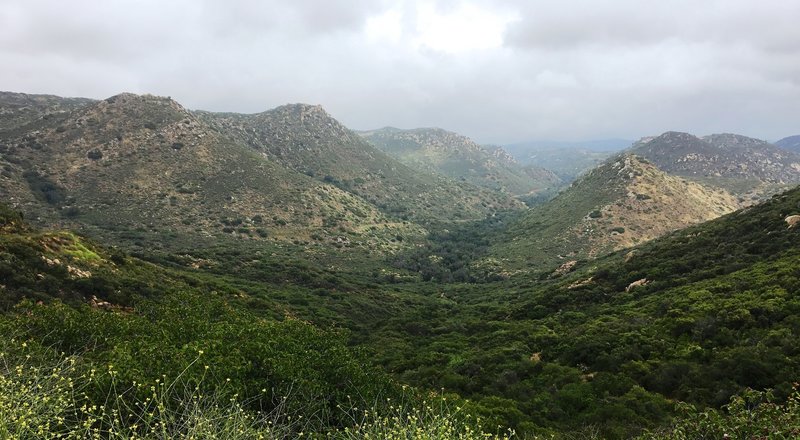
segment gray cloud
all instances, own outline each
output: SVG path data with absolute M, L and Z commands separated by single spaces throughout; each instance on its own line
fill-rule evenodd
M 672 1 L 639 0 L 525 1 L 475 0 L 424 1 L 326 0 L 263 1 L 131 0 L 89 1 L 6 0 L 0 11 L 0 89 L 101 98 L 123 91 L 169 95 L 191 108 L 221 111 L 257 112 L 288 102 L 319 103 L 352 128 L 439 126 L 466 134 L 485 142 L 511 142 L 530 139 L 632 138 L 674 129 L 705 134 L 727 130 L 769 139 L 800 133 L 795 117 L 800 111 L 800 41 L 800 1 L 780 0 L 757 3 L 748 0 Z

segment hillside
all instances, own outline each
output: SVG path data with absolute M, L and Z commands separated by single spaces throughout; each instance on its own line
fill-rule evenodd
M 270 407 L 280 393 L 299 389 L 300 400 L 292 400 L 293 414 L 308 417 L 320 410 L 326 417 L 313 422 L 341 426 L 349 416 L 325 409 L 351 405 L 348 395 L 368 400 L 389 395 L 391 384 L 379 373 L 370 369 L 362 351 L 346 346 L 345 336 L 322 331 L 307 323 L 345 324 L 355 334 L 348 340 L 364 349 L 397 380 L 428 389 L 443 389 L 471 398 L 470 408 L 491 426 L 512 426 L 520 436 L 560 434 L 573 436 L 599 432 L 603 438 L 632 438 L 644 428 L 660 429 L 676 414 L 675 399 L 702 406 L 719 406 L 746 387 L 773 388 L 779 400 L 791 395 L 794 378 L 800 373 L 800 348 L 793 337 L 799 305 L 791 293 L 798 289 L 798 229 L 792 215 L 800 214 L 800 190 L 795 189 L 754 207 L 668 235 L 628 251 L 577 264 L 557 276 L 517 276 L 503 282 L 479 284 L 369 283 L 349 291 L 257 282 L 196 270 L 157 266 L 105 249 L 67 231 L 29 231 L 16 214 L 0 209 L 0 291 L 6 308 L 22 296 L 43 300 L 45 304 L 24 303 L 0 318 L 0 328 L 25 337 L 29 348 L 80 355 L 80 364 L 104 374 L 112 364 L 121 381 L 151 381 L 153 377 L 183 375 L 195 381 L 204 376 L 203 363 L 213 372 L 201 385 L 214 389 L 228 377 L 226 390 Z M 90 399 L 106 398 L 108 381 L 97 382 Z M 54 297 L 79 304 L 85 300 L 94 305 L 72 308 L 52 301 Z M 322 283 L 334 273 L 308 273 Z M 20 348 L 3 347 L 6 360 Z M 43 354 L 35 351 L 31 362 L 41 362 Z M 409 394 L 390 394 L 393 401 Z
M 788 184 L 800 182 L 800 155 L 779 148 L 764 141 L 733 134 L 716 134 L 700 138 L 687 133 L 668 132 L 656 137 L 642 139 L 631 147 L 630 152 L 648 159 L 665 172 L 681 176 L 728 189 L 732 192 L 744 196 L 743 201 L 752 198 L 762 198 L 781 189 L 785 189 Z
M 332 439 L 372 438 L 382 429 L 399 438 L 437 433 L 442 427 L 434 420 L 448 420 L 448 430 L 467 440 L 502 437 L 483 435 L 479 423 L 451 418 L 457 411 L 445 406 L 433 408 L 427 405 L 438 399 L 443 404 L 465 405 L 455 396 L 431 398 L 427 392 L 398 384 L 376 366 L 363 349 L 348 345 L 348 333 L 335 328 L 323 328 L 294 317 L 285 298 L 295 301 L 310 294 L 319 301 L 331 303 L 307 289 L 250 283 L 245 292 L 226 278 L 149 263 L 105 247 L 67 230 L 37 230 L 25 224 L 20 214 L 0 203 L 0 376 L 0 435 L 4 438 L 218 438 L 230 439 L 322 437 Z M 365 299 L 356 298 L 340 309 L 354 317 Z M 401 423 L 419 417 L 413 428 Z M 380 310 L 372 307 L 371 317 L 381 316 Z
M 752 395 L 744 390 L 773 388 L 776 404 L 794 394 L 793 384 L 800 373 L 800 347 L 796 338 L 799 278 L 800 230 L 794 217 L 800 214 L 800 189 L 794 189 L 758 205 L 668 235 L 639 246 L 556 272 L 549 270 L 534 276 L 522 275 L 494 284 L 435 286 L 436 302 L 407 308 L 400 316 L 378 326 L 371 336 L 384 348 L 382 360 L 389 369 L 410 383 L 438 384 L 495 409 L 520 430 L 526 425 L 529 432 L 549 426 L 578 438 L 627 438 L 635 437 L 643 427 L 661 424 L 675 415 L 688 414 L 682 400 L 700 408 L 727 405 L 731 396 Z M 754 419 L 729 420 L 729 428 L 749 429 Z M 764 411 L 776 409 L 765 400 L 744 400 Z M 699 423 L 712 424 L 716 421 L 692 419 Z M 691 429 L 702 431 L 702 424 Z
M 664 173 L 652 164 L 633 155 L 622 155 L 589 172 L 548 203 L 532 209 L 509 227 L 502 242 L 493 246 L 493 256 L 506 260 L 511 267 L 538 270 L 545 266 L 565 261 L 596 257 L 611 251 L 628 247 L 648 241 L 680 228 L 712 219 L 737 209 L 739 205 L 735 198 L 723 190 L 716 190 Z
M 493 211 L 519 208 L 522 204 L 508 196 L 411 168 L 372 146 L 355 133 L 342 125 L 318 106 L 294 104 L 252 115 L 221 113 L 195 112 L 197 116 L 225 136 L 251 148 L 273 161 L 323 183 L 331 184 L 359 196 L 376 206 L 384 213 L 399 218 L 421 222 L 481 219 Z
M 336 245 L 375 250 L 394 248 L 397 236 L 418 236 L 423 232 L 418 227 L 390 219 L 365 200 L 334 185 L 311 178 L 267 159 L 260 153 L 222 136 L 177 103 L 167 98 L 123 94 L 82 107 L 23 134 L 3 137 L 1 191 L 15 207 L 43 224 L 69 224 L 111 237 L 117 242 L 142 246 L 195 247 L 205 241 L 229 239 L 287 242 L 301 241 L 322 249 Z
M 16 129 L 45 122 L 51 119 L 62 117 L 68 112 L 90 104 L 93 100 L 82 98 L 64 98 L 52 95 L 37 95 L 9 92 L 0 92 L 0 134 Z
M 389 127 L 360 133 L 367 141 L 413 168 L 442 174 L 455 179 L 463 180 L 477 186 L 505 192 L 514 195 L 534 195 L 551 190 L 560 184 L 560 179 L 550 171 L 536 166 L 521 166 L 502 147 L 496 146 L 482 147 L 467 137 L 438 128 L 423 128 L 404 130 Z
M 800 153 L 800 135 L 795 135 L 787 137 L 775 142 L 775 145 L 779 147 L 796 153 Z

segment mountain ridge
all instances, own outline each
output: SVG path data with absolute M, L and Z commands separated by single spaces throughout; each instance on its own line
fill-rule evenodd
M 440 128 L 435 127 L 408 129 L 398 129 L 391 126 L 379 129 L 359 132 L 362 137 L 377 147 L 412 167 L 442 174 L 451 178 L 464 180 L 474 185 L 498 191 L 503 191 L 515 196 L 528 196 L 552 190 L 561 184 L 559 177 L 548 170 L 534 166 L 522 166 L 507 152 L 500 145 L 482 146 L 465 136 Z
M 774 143 L 777 147 L 783 148 L 796 153 L 800 153 L 800 135 L 794 135 L 783 138 L 779 140 Z
M 523 204 L 508 196 L 411 168 L 373 146 L 330 116 L 321 107 L 304 104 L 290 104 L 252 115 L 224 113 L 195 112 L 199 117 L 220 132 L 262 153 L 288 167 L 318 180 L 336 185 L 360 196 L 377 206 L 387 214 L 423 222 L 478 219 L 496 210 L 519 209 Z
M 666 172 L 697 180 L 704 183 L 725 188 L 742 196 L 744 200 L 758 200 L 786 188 L 789 184 L 800 182 L 800 155 L 779 148 L 765 141 L 729 133 L 709 135 L 701 138 L 688 133 L 678 132 L 666 132 L 658 136 L 644 138 L 633 145 L 628 151 L 646 158 Z
M 237 144 L 214 130 L 173 100 L 149 95 L 120 94 L 74 111 L 66 118 L 21 136 L 7 138 L 8 145 L 3 151 L 5 175 L 0 180 L 0 189 L 14 198 L 15 206 L 50 223 L 81 221 L 117 235 L 152 236 L 179 234 L 185 236 L 222 237 L 258 240 L 344 242 L 371 248 L 393 245 L 395 235 L 419 236 L 423 232 L 419 227 L 389 219 L 368 202 L 329 183 L 320 182 L 268 160 L 251 148 Z

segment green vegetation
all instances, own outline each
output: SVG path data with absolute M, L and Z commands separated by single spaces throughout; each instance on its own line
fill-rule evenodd
M 291 316 L 290 310 L 270 319 L 262 308 L 259 316 L 247 311 L 247 302 L 237 298 L 238 291 L 218 280 L 145 263 L 118 253 L 102 250 L 71 233 L 14 232 L 0 235 L 0 251 L 5 308 L 13 306 L 0 320 L 0 366 L 0 433 L 11 438 L 62 434 L 71 439 L 95 434 L 115 438 L 191 438 L 193 434 L 210 438 L 294 438 L 302 433 L 334 438 L 367 438 L 371 434 L 401 435 L 405 432 L 421 432 L 429 438 L 445 438 L 454 432 L 466 439 L 484 438 L 477 421 L 455 407 L 466 403 L 451 395 L 452 406 L 430 409 L 423 395 L 398 385 L 368 361 L 367 351 L 348 346 L 349 332 L 336 328 L 322 329 Z M 11 210 L 3 209 L 4 217 L 19 218 Z
M 697 222 L 731 211 L 736 199 L 665 174 L 647 162 L 626 156 L 592 172 L 548 204 L 521 214 L 506 195 L 416 173 L 367 145 L 319 109 L 299 104 L 252 116 L 189 113 L 168 98 L 122 95 L 47 119 L 20 115 L 19 125 L 3 131 L 1 191 L 39 225 L 57 225 L 57 230 L 28 226 L 20 213 L 0 205 L 0 437 L 97 436 L 104 438 L 297 438 L 301 433 L 318 438 L 503 438 L 615 438 L 790 437 L 798 433 L 796 382 L 800 376 L 800 231 L 784 219 L 800 213 L 800 188 L 707 223 L 668 233 L 689 223 L 668 223 L 679 216 Z
M 589 172 L 553 199 L 528 211 L 512 222 L 503 234 L 494 240 L 488 255 L 502 261 L 507 269 L 528 271 L 576 260 L 600 256 L 612 251 L 633 246 L 657 238 L 675 230 L 716 218 L 739 207 L 737 199 L 724 191 L 703 186 L 665 173 L 645 160 L 633 155 L 619 155 Z
M 747 390 L 740 395 L 734 396 L 722 411 L 714 409 L 700 410 L 689 404 L 680 404 L 680 417 L 674 425 L 666 429 L 654 432 L 649 432 L 641 436 L 641 440 L 648 439 L 685 440 L 696 439 L 764 439 L 794 439 L 800 436 L 800 395 L 795 391 L 784 403 L 777 403 L 773 393 Z
M 379 438 L 386 439 L 510 439 L 514 434 L 493 435 L 483 432 L 479 420 L 473 420 L 447 401 L 447 396 L 436 396 L 427 401 L 403 393 L 397 401 L 390 397 L 365 403 L 362 396 L 347 399 L 347 407 L 337 403 L 336 412 L 342 419 L 341 426 L 319 425 L 322 421 L 313 406 L 316 402 L 292 389 L 292 394 L 278 398 L 271 396 L 275 390 L 264 389 L 249 399 L 238 395 L 236 384 L 214 377 L 216 366 L 203 365 L 200 379 L 190 377 L 197 366 L 207 362 L 203 350 L 177 377 L 159 376 L 149 382 L 126 382 L 124 375 L 128 366 L 96 365 L 81 355 L 61 355 L 30 340 L 11 339 L 0 340 L 0 436 L 5 439 L 48 438 L 82 439 L 89 438 L 122 439 L 256 439 L 322 438 L 336 440 Z
M 485 258 L 488 254 L 492 243 L 497 240 L 507 225 L 519 216 L 517 212 L 501 212 L 482 221 L 461 224 L 441 225 L 429 233 L 425 244 L 394 255 L 390 262 L 393 267 L 416 274 L 424 281 L 435 281 L 444 283 L 459 282 L 475 282 L 497 281 L 507 277 L 502 268 L 492 265 L 479 266 L 472 263 Z
M 800 373 L 800 351 L 794 337 L 800 305 L 792 293 L 800 288 L 796 274 L 800 236 L 782 220 L 800 205 L 800 191 L 795 190 L 752 209 L 673 234 L 629 252 L 613 254 L 593 262 L 580 261 L 569 273 L 553 278 L 545 271 L 482 284 L 445 284 L 394 279 L 329 271 L 305 263 L 234 266 L 250 254 L 216 254 L 229 265 L 201 270 L 186 267 L 191 260 L 161 259 L 158 266 L 96 248 L 73 234 L 28 232 L 1 235 L 7 308 L 23 297 L 50 302 L 53 296 L 76 304 L 93 295 L 112 304 L 106 309 L 22 303 L 5 320 L 9 335 L 22 332 L 27 339 L 69 354 L 80 352 L 84 362 L 121 368 L 117 376 L 129 382 L 149 383 L 161 374 L 204 382 L 203 372 L 184 368 L 194 362 L 201 350 L 216 370 L 215 379 L 229 378 L 244 402 L 259 398 L 254 390 L 275 390 L 268 400 L 292 389 L 316 402 L 315 414 L 325 414 L 318 427 L 346 425 L 335 405 L 349 404 L 346 395 L 398 398 L 403 392 L 370 364 L 378 363 L 398 381 L 423 389 L 441 389 L 470 399 L 469 413 L 484 420 L 484 426 L 507 426 L 523 437 L 568 432 L 597 433 L 611 439 L 664 429 L 690 404 L 704 412 L 719 407 L 747 388 L 771 389 L 778 405 L 792 395 L 792 383 Z M 69 254 L 76 241 L 101 259 L 84 259 Z M 66 266 L 93 273 L 89 278 L 76 277 Z M 304 396 L 293 412 L 310 407 Z M 648 282 L 626 291 L 631 282 L 644 279 Z M 317 330 L 340 325 L 350 330 Z M 61 258 L 59 266 L 42 259 Z

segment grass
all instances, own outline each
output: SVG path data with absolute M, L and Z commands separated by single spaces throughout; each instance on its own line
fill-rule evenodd
M 80 241 L 78 237 L 73 234 L 68 234 L 70 239 L 69 245 L 61 250 L 66 254 L 71 256 L 78 261 L 89 262 L 99 262 L 104 260 L 98 254 L 87 247 Z

